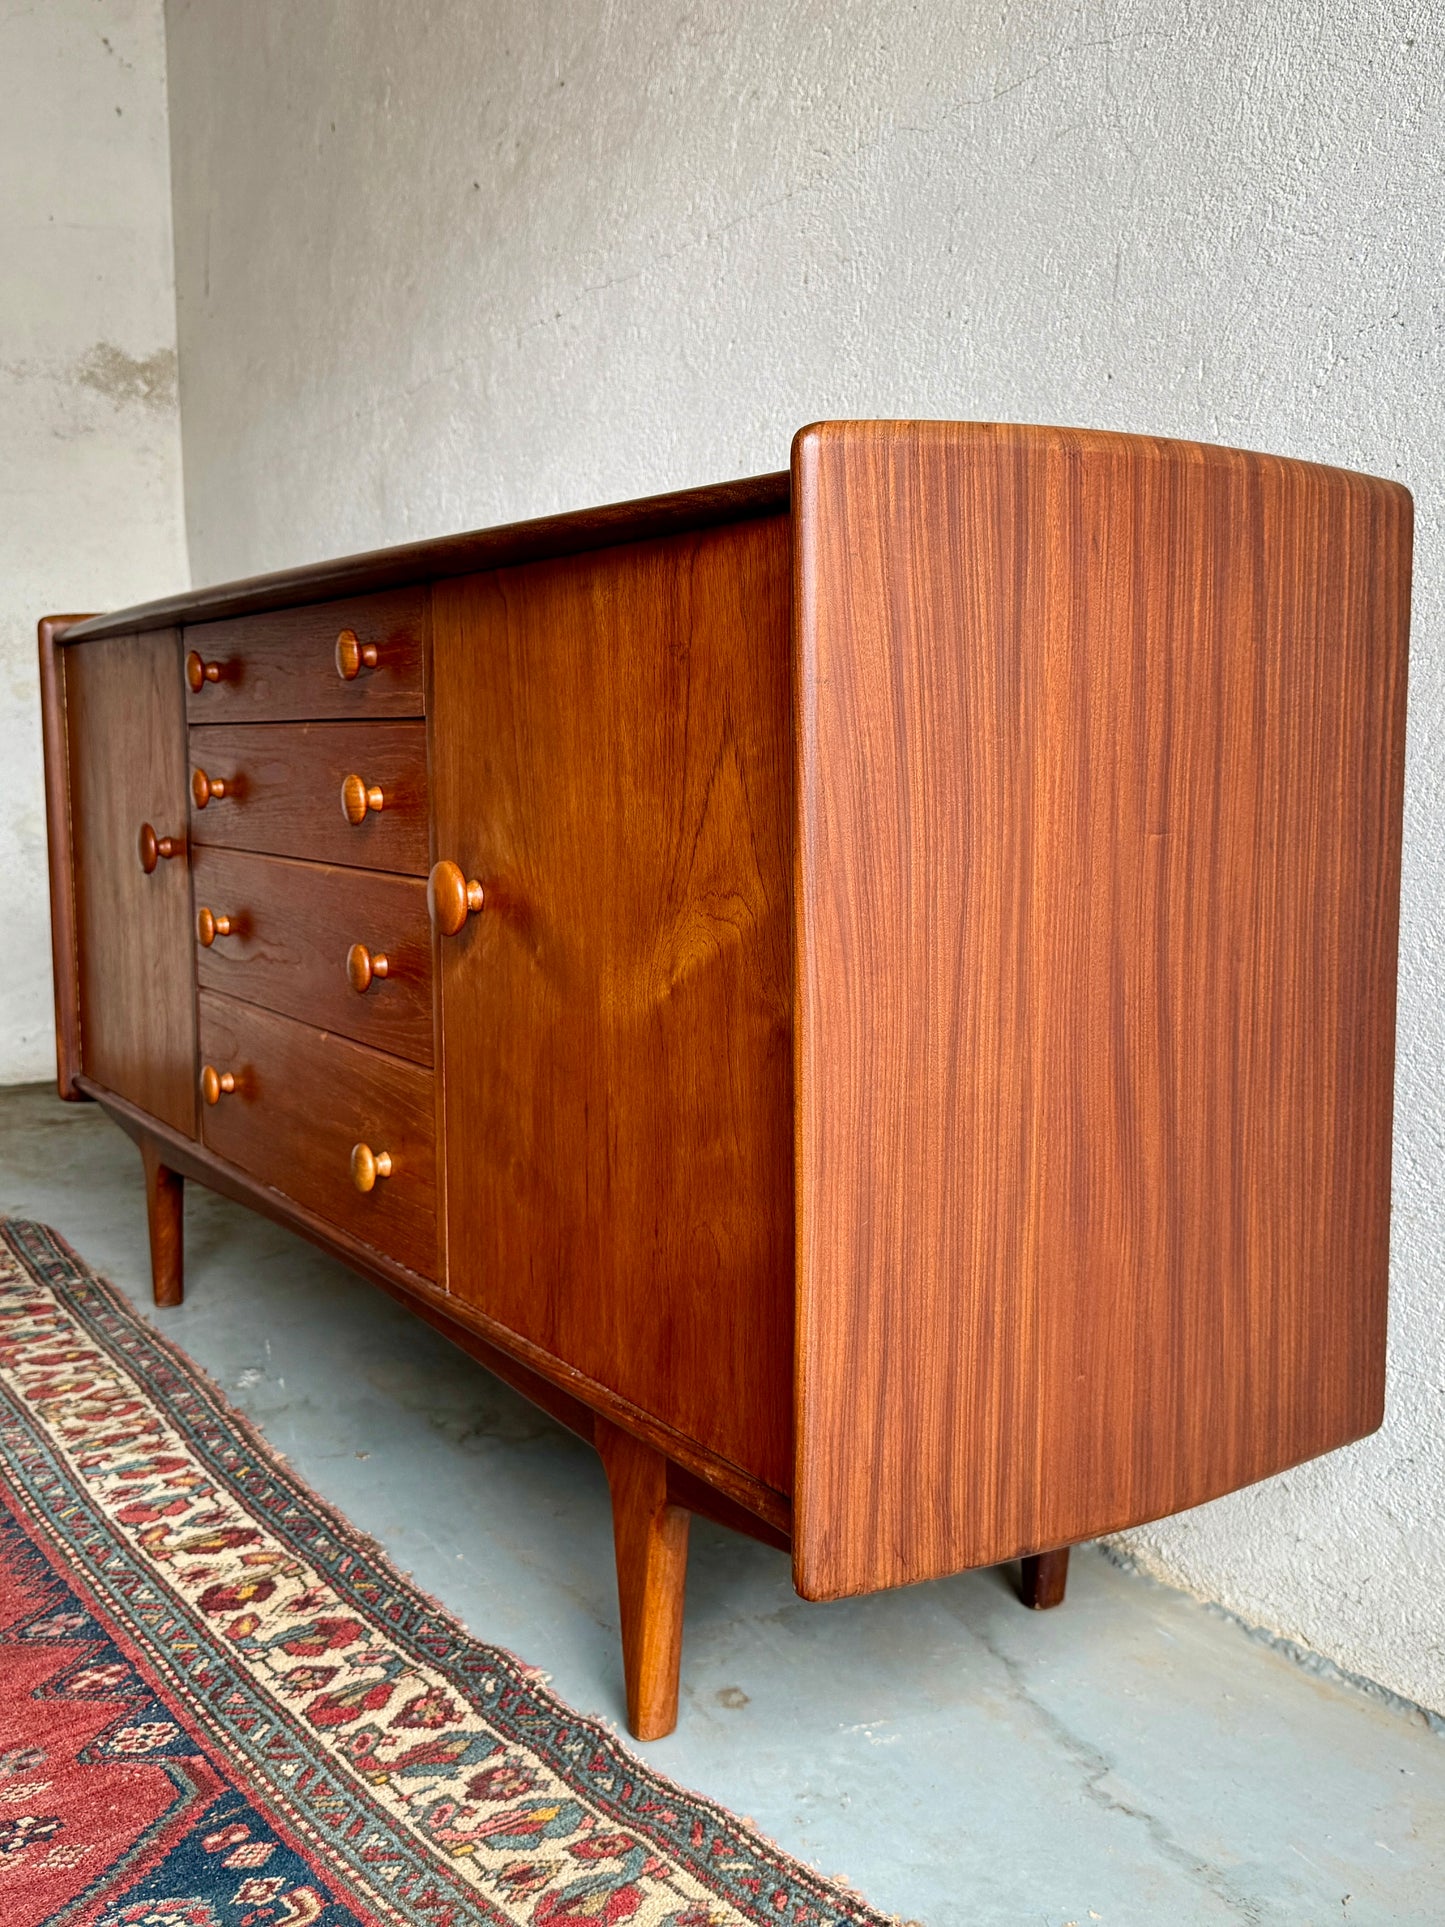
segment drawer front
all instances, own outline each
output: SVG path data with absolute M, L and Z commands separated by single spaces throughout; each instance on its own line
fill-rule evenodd
M 322 862 L 425 876 L 429 849 L 425 724 L 420 722 L 332 723 L 192 727 L 188 734 L 191 772 L 190 824 L 193 843 L 304 858 Z M 359 779 L 361 822 L 351 822 L 343 812 L 342 793 L 348 778 Z M 198 806 L 198 791 L 207 783 L 213 792 Z M 368 807 L 366 793 L 382 807 Z
M 425 655 L 428 590 L 416 587 L 359 599 L 253 615 L 187 627 L 184 634 L 188 721 L 195 723 L 328 719 L 415 717 L 424 715 Z
M 193 851 L 192 873 L 196 919 L 196 972 L 201 988 L 226 993 L 424 1065 L 433 1062 L 432 949 L 425 884 L 418 879 L 196 845 Z
M 437 1276 L 437 1206 L 433 1077 L 425 1070 L 289 1018 L 202 989 L 198 999 L 201 1062 L 234 1085 L 213 1102 L 200 1104 L 203 1142 L 218 1156 L 429 1279 Z M 352 1180 L 353 1149 L 360 1144 L 390 1159 L 391 1170 L 363 1194 Z

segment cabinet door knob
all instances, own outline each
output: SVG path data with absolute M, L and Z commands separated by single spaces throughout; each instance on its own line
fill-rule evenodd
M 196 651 L 190 651 L 187 655 L 185 665 L 186 680 L 192 692 L 199 693 L 207 681 L 214 684 L 220 681 L 222 672 L 219 662 L 205 662 Z
M 184 837 L 158 836 L 150 823 L 143 822 L 140 829 L 138 843 L 140 865 L 146 874 L 152 873 L 156 868 L 158 860 L 174 858 L 182 854 L 185 847 Z
M 375 643 L 361 644 L 354 630 L 345 627 L 338 635 L 335 647 L 335 667 L 340 678 L 347 681 L 354 680 L 362 668 L 375 669 L 378 661 L 378 649 Z
M 387 1151 L 375 1152 L 365 1143 L 357 1143 L 352 1150 L 350 1160 L 350 1170 L 353 1183 L 358 1192 L 365 1193 L 372 1191 L 379 1179 L 388 1178 L 392 1173 L 392 1155 Z
M 192 771 L 191 784 L 191 793 L 193 804 L 197 810 L 203 810 L 211 799 L 225 798 L 229 793 L 227 782 L 223 779 L 208 777 L 204 770 L 198 768 Z
M 197 934 L 202 947 L 210 947 L 218 936 L 226 937 L 233 933 L 233 925 L 231 917 L 225 914 L 217 915 L 207 906 L 202 906 L 197 912 Z
M 232 1094 L 236 1089 L 236 1076 L 232 1071 L 219 1072 L 212 1066 L 208 1064 L 203 1066 L 200 1077 L 200 1088 L 203 1099 L 209 1105 L 215 1105 L 223 1094 Z
M 389 961 L 384 953 L 372 953 L 364 943 L 354 943 L 349 948 L 346 960 L 346 972 L 351 988 L 358 993 L 364 993 L 369 987 L 374 978 L 383 979 L 388 975 Z
M 368 785 L 357 774 L 348 774 L 344 779 L 341 791 L 341 804 L 342 812 L 347 821 L 355 826 L 365 822 L 368 812 L 381 812 L 385 806 L 385 797 L 380 785 Z
M 427 894 L 429 912 L 438 930 L 445 935 L 453 935 L 460 931 L 469 916 L 483 910 L 484 892 L 482 884 L 474 879 L 467 879 L 459 866 L 450 860 L 443 859 L 433 866 L 428 879 Z

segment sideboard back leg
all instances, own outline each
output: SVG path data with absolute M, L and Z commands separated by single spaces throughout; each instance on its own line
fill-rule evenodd
M 610 1483 L 629 1729 L 640 1741 L 661 1738 L 673 1730 L 676 1720 L 690 1514 L 667 1498 L 667 1459 L 599 1417 L 594 1435 Z
M 1070 1548 L 1066 1547 L 1023 1558 L 1022 1567 L 1020 1592 L 1023 1603 L 1031 1609 L 1042 1610 L 1061 1605 L 1065 1596 Z
M 165 1307 L 179 1305 L 183 1298 L 183 1179 L 163 1163 L 158 1147 L 150 1139 L 143 1139 L 140 1146 L 145 1172 L 146 1198 L 154 1299 L 155 1305 Z

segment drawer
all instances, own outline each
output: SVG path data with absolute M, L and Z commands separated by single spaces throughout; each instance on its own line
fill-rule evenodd
M 425 884 L 418 879 L 196 845 L 191 855 L 196 916 L 196 975 L 201 988 L 228 994 L 428 1066 L 433 1062 L 432 949 Z
M 427 1278 L 437 1276 L 437 1202 L 433 1076 L 421 1068 L 294 1020 L 203 989 L 197 997 L 201 1062 L 234 1086 L 200 1106 L 203 1142 L 218 1156 Z M 358 1144 L 390 1159 L 390 1172 L 363 1193 L 352 1180 L 353 1151 Z
M 193 723 L 328 719 L 417 717 L 424 714 L 425 647 L 429 594 L 423 586 L 368 597 L 253 615 L 186 627 L 184 634 L 188 720 Z
M 425 724 L 420 722 L 332 723 L 193 727 L 188 733 L 192 794 L 190 819 L 192 843 L 313 859 L 322 862 L 426 875 L 429 849 Z M 342 796 L 348 777 L 359 779 L 354 823 L 343 813 Z M 206 783 L 222 790 L 197 804 Z

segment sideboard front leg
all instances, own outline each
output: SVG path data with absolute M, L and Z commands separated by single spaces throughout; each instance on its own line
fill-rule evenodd
M 1024 1558 L 1021 1563 L 1021 1597 L 1024 1604 L 1032 1609 L 1043 1610 L 1062 1604 L 1065 1594 L 1070 1548 L 1065 1547 Z
M 168 1307 L 179 1305 L 183 1298 L 183 1178 L 164 1164 L 158 1147 L 149 1139 L 143 1139 L 140 1146 L 145 1170 L 146 1198 L 154 1299 L 156 1306 Z
M 629 1729 L 640 1741 L 661 1738 L 673 1730 L 676 1720 L 690 1514 L 667 1499 L 667 1459 L 599 1417 L 594 1435 L 610 1483 Z

